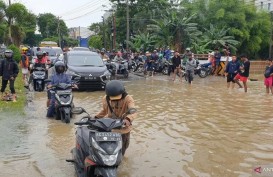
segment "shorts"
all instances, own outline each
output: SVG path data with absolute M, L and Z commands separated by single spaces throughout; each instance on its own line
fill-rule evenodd
M 215 59 L 215 66 L 219 66 L 220 64 L 220 59 Z
M 234 79 L 239 80 L 243 82 L 247 82 L 247 79 L 249 78 L 242 76 L 238 73 L 234 78 Z
M 236 75 L 237 74 L 234 74 L 228 73 L 227 77 L 227 81 L 228 83 L 231 82 L 235 83 L 234 79 Z
M 268 87 L 272 86 L 273 80 L 273 78 L 271 77 L 267 77 L 269 78 L 265 78 L 264 81 L 264 85 Z

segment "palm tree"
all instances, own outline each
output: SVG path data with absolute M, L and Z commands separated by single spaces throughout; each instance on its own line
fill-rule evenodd
M 140 33 L 138 34 L 133 37 L 132 37 L 131 41 L 127 41 L 130 46 L 134 49 L 138 51 L 142 50 L 144 51 L 153 49 L 156 42 L 156 36 L 152 35 L 151 35 L 148 33 Z
M 210 28 L 208 29 L 205 28 L 204 30 L 205 30 L 203 37 L 204 37 L 204 41 L 206 41 L 206 44 L 212 48 L 219 47 L 223 46 L 224 48 L 225 44 L 229 44 L 229 46 L 235 50 L 237 50 L 236 47 L 239 43 L 237 40 L 235 40 L 233 36 L 229 36 L 228 33 L 230 29 L 231 28 L 218 28 L 211 24 L 210 23 Z

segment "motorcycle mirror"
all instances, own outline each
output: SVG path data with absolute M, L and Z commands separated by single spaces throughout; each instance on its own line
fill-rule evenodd
M 133 114 L 137 112 L 137 109 L 135 108 L 129 108 L 127 112 L 125 113 L 128 114 Z
M 83 114 L 81 113 L 86 112 L 84 108 L 78 107 L 74 107 L 76 108 L 73 108 L 72 112 L 71 110 L 72 114 Z

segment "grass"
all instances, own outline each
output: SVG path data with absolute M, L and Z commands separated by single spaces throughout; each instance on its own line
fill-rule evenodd
M 17 101 L 16 102 L 10 101 L 1 101 L 0 99 L 0 112 L 21 112 L 23 113 L 25 105 L 26 105 L 26 90 L 24 87 L 24 83 L 22 78 L 22 74 L 21 70 L 20 70 L 18 75 L 15 81 L 15 89 L 17 97 Z M 9 85 L 8 83 L 6 90 L 6 92 L 9 92 Z M 0 83 L 1 85 L 2 83 L 2 78 L 1 76 Z

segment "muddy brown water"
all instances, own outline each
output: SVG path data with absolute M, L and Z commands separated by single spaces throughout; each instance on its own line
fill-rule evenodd
M 219 77 L 211 77 L 204 79 L 196 78 L 192 86 L 185 83 L 172 82 L 162 75 L 154 78 L 131 80 L 125 82 L 126 89 L 134 98 L 139 113 L 137 119 L 133 122 L 134 128 L 132 133 L 130 146 L 118 171 L 120 177 L 184 177 L 193 176 L 208 177 L 212 176 L 221 177 L 232 177 L 236 176 L 245 177 L 254 175 L 253 168 L 260 165 L 268 165 L 273 163 L 273 134 L 272 95 L 266 95 L 262 81 L 249 82 L 250 91 L 246 94 L 240 89 L 227 90 L 225 80 Z M 14 113 L 0 113 L 0 177 L 14 176 L 27 177 L 32 176 L 43 177 L 62 177 L 75 176 L 74 166 L 64 161 L 71 156 L 70 151 L 75 142 L 75 127 L 72 123 L 79 120 L 80 116 L 75 117 L 69 125 L 57 121 L 45 118 L 45 103 L 46 97 L 45 93 L 34 93 L 33 101 L 28 104 L 26 115 Z M 93 115 L 100 109 L 103 92 L 74 92 L 74 99 L 75 105 L 84 107 Z

